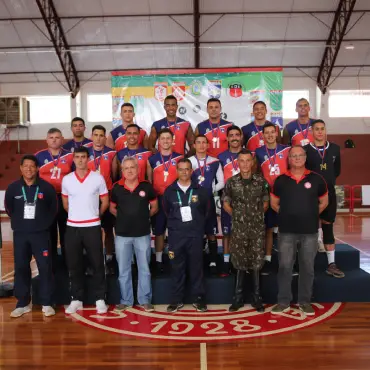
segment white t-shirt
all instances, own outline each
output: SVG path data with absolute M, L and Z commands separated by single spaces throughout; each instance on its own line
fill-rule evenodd
M 67 225 L 75 227 L 87 227 L 100 225 L 99 208 L 99 198 L 101 197 L 108 196 L 108 192 L 104 178 L 98 173 L 90 170 L 84 178 L 78 177 L 77 173 L 73 172 L 64 177 L 62 181 L 62 197 L 68 197 L 68 216 Z

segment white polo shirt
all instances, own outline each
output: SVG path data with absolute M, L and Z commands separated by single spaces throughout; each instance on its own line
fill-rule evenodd
M 73 172 L 64 177 L 62 181 L 62 197 L 68 197 L 68 216 L 67 225 L 75 227 L 87 227 L 100 225 L 99 208 L 99 201 L 100 197 L 108 196 L 108 192 L 104 178 L 99 173 L 89 170 L 87 174 L 83 179 L 79 177 L 76 172 Z

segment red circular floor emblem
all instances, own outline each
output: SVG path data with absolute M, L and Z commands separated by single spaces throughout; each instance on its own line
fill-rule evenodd
M 314 304 L 315 316 L 307 317 L 296 307 L 292 307 L 289 312 L 278 315 L 271 314 L 272 306 L 268 306 L 265 313 L 257 313 L 249 304 L 238 312 L 231 313 L 227 311 L 228 305 L 210 305 L 208 313 L 198 313 L 190 306 L 186 306 L 181 310 L 173 314 L 168 314 L 164 305 L 156 306 L 156 312 L 146 312 L 140 308 L 132 308 L 123 312 L 116 312 L 112 306 L 106 315 L 97 315 L 95 308 L 86 308 L 71 316 L 78 322 L 99 329 L 122 335 L 152 339 L 198 341 L 236 340 L 278 334 L 293 331 L 321 323 L 339 313 L 343 305 L 342 303 L 325 303 L 323 304 Z

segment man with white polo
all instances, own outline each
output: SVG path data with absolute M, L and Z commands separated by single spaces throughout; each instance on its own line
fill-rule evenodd
M 105 276 L 102 237 L 100 216 L 105 212 L 109 204 L 108 192 L 104 178 L 98 172 L 88 170 L 89 152 L 86 147 L 81 146 L 80 148 L 76 148 L 73 155 L 76 170 L 63 178 L 62 187 L 62 192 L 63 206 L 68 213 L 67 226 L 65 237 L 66 260 L 70 278 L 71 288 L 72 300 L 65 312 L 68 314 L 72 314 L 83 308 L 82 302 L 84 294 L 84 274 L 83 251 L 85 248 L 89 264 L 92 268 L 93 272 L 92 276 L 95 296 L 97 313 L 100 314 L 106 313 L 108 309 L 104 301 L 105 291 Z

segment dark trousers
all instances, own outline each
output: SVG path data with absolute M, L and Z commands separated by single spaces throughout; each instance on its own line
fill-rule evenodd
M 83 301 L 84 293 L 84 284 L 85 274 L 83 250 L 86 250 L 89 266 L 92 268 L 93 272 L 92 278 L 95 291 L 95 300 L 104 299 L 105 293 L 105 276 L 101 225 L 88 227 L 75 227 L 67 226 L 65 237 L 65 244 L 66 260 L 70 278 L 72 299 Z
M 65 238 L 66 226 L 68 215 L 66 211 L 65 211 L 63 207 L 61 194 L 57 194 L 58 202 L 58 212 L 52 225 L 50 229 L 51 241 L 51 250 L 53 269 L 54 273 L 56 270 L 58 256 L 57 252 L 58 244 L 58 233 L 59 235 L 59 239 L 63 258 L 65 258 Z
M 196 237 L 187 237 L 183 235 L 173 234 L 170 231 L 168 236 L 169 248 L 169 255 L 171 267 L 172 293 L 172 303 L 183 303 L 186 277 L 187 273 L 188 274 L 192 297 L 193 297 L 194 301 L 199 297 L 204 298 L 204 292 L 203 261 L 203 235 Z
M 30 233 L 14 232 L 14 261 L 15 269 L 14 294 L 17 299 L 17 307 L 25 307 L 31 302 L 31 272 L 30 263 L 33 255 L 35 258 L 39 274 L 39 292 L 41 304 L 45 306 L 51 305 L 51 300 L 53 280 L 51 267 L 50 244 L 50 232 L 48 231 Z

